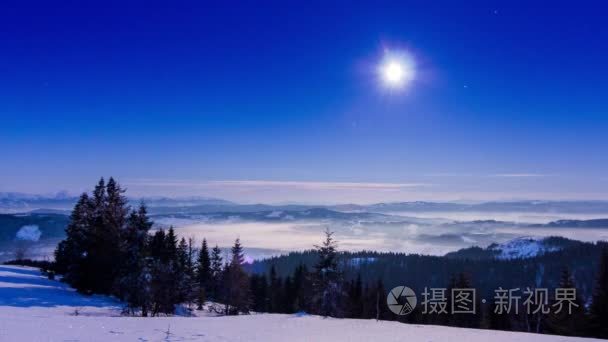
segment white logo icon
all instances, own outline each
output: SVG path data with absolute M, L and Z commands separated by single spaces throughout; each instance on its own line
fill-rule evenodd
M 414 291 L 408 287 L 404 286 L 399 286 L 392 289 L 389 293 L 387 297 L 387 304 L 390 310 L 394 313 L 398 315 L 406 315 L 412 312 L 415 308 L 417 304 L 417 299 L 416 295 Z

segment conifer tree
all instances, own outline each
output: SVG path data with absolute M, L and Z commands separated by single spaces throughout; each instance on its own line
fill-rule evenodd
M 310 289 L 311 287 L 309 273 L 305 265 L 301 263 L 296 267 L 294 272 L 293 279 L 293 307 L 295 312 L 299 312 L 308 310 L 309 306 L 310 299 L 311 293 Z
M 128 201 L 124 195 L 125 191 L 112 177 L 110 177 L 106 187 L 106 202 L 104 216 L 104 222 L 106 229 L 110 231 L 112 237 L 118 240 L 125 226 L 128 214 L 130 209 L 128 205 Z
M 85 279 L 86 265 L 85 263 L 90 241 L 90 227 L 92 212 L 91 202 L 87 193 L 82 193 L 71 214 L 69 223 L 66 229 L 66 239 L 60 242 L 55 252 L 55 271 L 60 274 L 64 274 L 64 280 L 80 291 L 85 291 L 87 286 Z
M 221 282 L 223 275 L 223 259 L 221 253 L 221 249 L 216 245 L 212 250 L 210 259 L 211 265 L 211 274 L 209 286 L 209 295 L 211 299 L 215 300 L 219 300 L 220 294 L 220 290 Z
M 288 275 L 283 282 L 283 287 L 281 290 L 282 303 L 281 303 L 279 312 L 284 313 L 294 313 L 295 311 L 294 307 L 293 282 L 292 277 Z
M 244 271 L 242 267 L 244 260 L 244 255 L 242 246 L 239 239 L 237 238 L 231 250 L 232 254 L 230 263 L 226 266 L 223 289 L 225 293 L 224 299 L 225 303 L 225 315 L 237 315 L 240 313 L 249 313 L 250 301 L 250 297 L 249 280 L 247 275 Z
M 314 296 L 313 300 L 315 313 L 325 316 L 337 317 L 341 317 L 342 313 L 340 309 L 340 301 L 342 294 L 341 274 L 338 268 L 337 244 L 333 237 L 333 231 L 325 230 L 325 239 L 321 246 L 314 246 L 319 256 L 318 262 L 315 266 L 315 272 L 313 284 L 314 292 Z
M 107 252 L 106 246 L 110 244 L 106 231 L 104 221 L 105 211 L 107 200 L 105 180 L 102 177 L 94 188 L 92 202 L 91 218 L 89 224 L 89 237 L 87 243 L 87 248 L 85 262 L 86 265 L 82 271 L 85 282 L 84 286 L 88 292 L 107 293 L 110 285 L 108 279 L 109 274 L 99 272 L 106 272 L 108 267 L 108 263 L 105 256 Z
M 252 295 L 252 310 L 256 312 L 269 312 L 268 284 L 267 280 L 265 275 L 260 275 L 252 274 L 250 277 L 250 287 Z
M 277 313 L 281 312 L 281 307 L 283 302 L 282 297 L 282 283 L 281 279 L 277 276 L 276 269 L 274 265 L 272 265 L 269 274 L 269 312 L 273 313 Z
M 585 333 L 586 329 L 585 323 L 586 323 L 585 311 L 583 303 L 580 296 L 577 292 L 571 308 L 569 303 L 565 300 L 560 306 L 557 298 L 553 298 L 551 306 L 551 310 L 546 323 L 546 331 L 555 334 L 573 336 L 580 336 Z M 573 278 L 568 268 L 564 267 L 562 271 L 558 288 L 565 289 L 577 289 Z
M 608 339 L 608 247 L 604 247 L 601 255 L 599 268 L 596 277 L 596 281 L 590 309 L 590 315 L 589 324 L 590 332 L 593 337 Z
M 179 242 L 177 249 L 177 261 L 174 273 L 175 281 L 177 285 L 177 303 L 186 302 L 190 302 L 192 292 L 192 280 L 190 276 L 190 270 L 191 264 L 189 261 L 190 254 L 189 253 L 189 248 L 185 238 L 182 237 Z
M 177 263 L 178 258 L 177 253 L 178 240 L 173 227 L 171 226 L 168 231 L 165 238 L 165 246 L 164 255 L 165 259 L 172 262 Z
M 149 247 L 148 248 L 150 256 L 154 259 L 165 261 L 167 260 L 165 257 L 165 239 L 166 235 L 164 229 L 158 229 L 152 237 L 149 243 Z
M 150 277 L 147 257 L 148 232 L 152 226 L 152 222 L 148 219 L 146 206 L 142 202 L 137 211 L 133 211 L 128 218 L 126 228 L 123 234 L 123 253 L 124 257 L 116 287 L 119 289 L 118 296 L 127 302 L 131 310 L 141 308 L 142 316 L 147 316 L 149 308 L 149 297 Z
M 470 313 L 453 314 L 447 315 L 448 319 L 448 325 L 460 327 L 478 328 L 481 324 L 480 301 L 478 298 L 470 298 L 468 299 L 475 303 L 476 307 L 471 307 Z M 448 300 L 451 306 L 452 301 L 457 300 L 452 297 L 452 289 L 470 289 L 474 288 L 472 284 L 471 277 L 468 273 L 461 272 L 452 279 L 449 289 Z M 467 295 L 474 295 L 470 291 Z
M 363 291 L 364 302 L 363 305 L 363 318 L 381 320 L 388 320 L 392 318 L 385 301 L 387 296 L 384 284 L 381 278 L 378 278 L 377 281 L 371 284 L 366 284 Z
M 90 250 L 87 255 L 90 263 L 88 275 L 92 292 L 99 293 L 112 293 L 116 290 L 114 287 L 120 267 L 117 267 L 125 257 L 122 254 L 122 236 L 129 210 L 126 199 L 123 195 L 124 191 L 114 179 L 110 178 L 106 186 L 103 177 L 99 182 L 94 191 L 93 201 L 94 205 Z
M 348 294 L 347 302 L 346 315 L 350 318 L 362 318 L 363 304 L 363 292 L 361 276 L 360 272 L 355 280 L 351 280 L 348 286 L 347 294 Z
M 197 301 L 198 309 L 201 310 L 204 303 L 209 292 L 209 287 L 211 284 L 211 264 L 209 252 L 207 242 L 204 238 L 198 255 L 196 271 L 196 277 L 198 288 L 198 296 Z
M 178 257 L 177 239 L 172 228 L 166 234 L 161 230 L 156 233 L 152 239 L 150 246 L 150 252 L 152 256 L 151 267 L 151 279 L 152 315 L 157 315 L 161 313 L 170 314 L 174 312 L 176 304 L 183 300 L 182 283 L 180 279 L 175 276 L 179 276 L 180 264 Z

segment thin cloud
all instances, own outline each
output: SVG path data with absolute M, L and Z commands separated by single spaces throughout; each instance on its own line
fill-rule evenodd
M 495 174 L 490 176 L 493 177 L 510 177 L 514 178 L 521 177 L 519 178 L 532 177 L 546 177 L 551 176 L 546 174 L 530 173 L 504 173 L 502 174 Z
M 422 187 L 432 186 L 434 184 L 422 183 L 379 183 L 357 182 L 316 182 L 294 181 L 279 181 L 257 180 L 227 180 L 225 181 L 211 181 L 207 183 L 214 185 L 227 186 L 262 187 L 277 187 L 303 189 L 318 190 L 396 190 L 405 188 Z
M 408 188 L 412 188 L 433 186 L 435 184 L 421 183 L 382 183 L 360 182 L 328 182 L 306 181 L 283 181 L 261 180 L 228 180 L 206 181 L 199 182 L 175 180 L 160 180 L 142 179 L 130 181 L 125 184 L 129 185 L 163 187 L 194 187 L 215 188 L 219 187 L 230 188 L 281 188 L 311 190 L 397 190 Z
M 441 173 L 431 173 L 425 174 L 422 176 L 429 177 L 471 177 L 475 176 L 474 174 L 470 173 L 448 173 L 450 172 L 445 173 L 439 172 Z

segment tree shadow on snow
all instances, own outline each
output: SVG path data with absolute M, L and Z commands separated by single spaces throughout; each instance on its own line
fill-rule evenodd
M 32 269 L 18 268 L 14 266 L 2 265 L 0 265 L 0 272 L 8 272 L 16 274 L 20 274 L 32 276 L 36 276 L 37 277 L 41 275 L 41 272 L 37 269 Z
M 16 269 L 10 267 L 0 266 L 0 272 L 7 272 L 0 276 L 0 306 L 25 307 L 47 307 L 64 306 L 81 307 L 85 306 L 103 308 L 113 304 L 109 298 L 97 296 L 85 296 L 76 292 L 76 291 L 65 284 L 57 281 L 49 280 L 42 276 L 38 270 Z

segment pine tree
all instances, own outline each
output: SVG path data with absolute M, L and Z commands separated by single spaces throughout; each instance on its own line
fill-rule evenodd
M 378 278 L 376 282 L 370 285 L 366 284 L 363 291 L 363 318 L 381 320 L 389 320 L 393 317 L 389 311 L 385 301 L 386 301 L 387 295 L 382 279 Z
M 294 304 L 294 293 L 292 277 L 290 276 L 286 276 L 283 282 L 283 287 L 281 290 L 283 300 L 281 304 L 279 312 L 284 313 L 295 313 Z
M 179 242 L 177 249 L 177 263 L 174 272 L 175 281 L 177 284 L 177 303 L 186 302 L 190 302 L 193 291 L 191 284 L 193 284 L 191 276 L 191 264 L 189 260 L 190 254 L 188 245 L 185 238 L 182 237 Z
M 198 284 L 196 276 L 196 270 L 194 256 L 195 252 L 194 249 L 194 237 L 190 236 L 187 240 L 187 255 L 186 272 L 188 276 L 189 280 L 188 289 L 189 289 L 188 298 L 188 304 L 193 303 L 197 301 L 199 293 L 198 292 Z
M 585 319 L 585 311 L 584 306 L 579 294 L 577 293 L 575 300 L 573 302 L 574 304 L 571 308 L 571 312 L 569 312 L 569 305 L 571 305 L 564 301 L 560 311 L 558 305 L 557 307 L 558 302 L 555 297 L 553 300 L 551 311 L 548 317 L 546 327 L 547 332 L 555 334 L 573 336 L 580 336 L 586 332 Z M 573 278 L 568 268 L 563 267 L 558 288 L 565 289 L 577 289 Z
M 256 312 L 269 312 L 268 284 L 266 276 L 253 274 L 250 277 L 250 287 L 252 295 L 252 310 Z
M 118 240 L 121 233 L 125 226 L 128 214 L 130 210 L 127 199 L 124 195 L 125 191 L 112 177 L 110 177 L 106 187 L 106 202 L 104 216 L 104 222 L 106 229 L 110 231 L 112 237 Z
M 166 235 L 165 239 L 164 260 L 176 262 L 178 258 L 177 253 L 178 240 L 173 227 L 171 226 L 168 231 Z
M 225 271 L 224 284 L 223 288 L 225 292 L 224 300 L 225 302 L 225 315 L 237 315 L 240 313 L 248 313 L 250 305 L 250 297 L 249 280 L 247 275 L 242 268 L 242 264 L 244 261 L 243 249 L 239 239 L 237 238 L 232 248 L 232 257 L 230 262 L 227 266 Z
M 602 252 L 601 256 L 599 269 L 596 277 L 596 281 L 590 311 L 589 327 L 591 335 L 598 338 L 608 339 L 608 247 L 605 247 Z
M 167 287 L 165 283 L 165 277 L 168 272 L 167 268 L 168 262 L 165 258 L 165 246 L 166 234 L 163 229 L 158 229 L 149 241 L 148 246 L 148 262 L 150 279 L 149 284 L 150 307 L 151 315 L 154 316 L 163 311 L 166 306 L 164 303 L 167 297 Z
M 124 257 L 116 287 L 119 289 L 118 296 L 126 301 L 132 313 L 135 308 L 141 308 L 142 316 L 148 315 L 150 277 L 148 263 L 146 259 L 148 239 L 148 232 L 152 226 L 152 222 L 148 219 L 146 206 L 142 202 L 137 211 L 133 211 L 128 218 L 126 228 L 123 234 L 124 251 L 122 253 Z
M 108 251 L 105 247 L 110 244 L 107 238 L 104 219 L 107 200 L 105 180 L 102 177 L 94 188 L 91 206 L 91 217 L 89 223 L 89 232 L 87 242 L 87 248 L 85 255 L 84 266 L 82 270 L 82 277 L 84 280 L 84 287 L 87 292 L 104 293 L 108 293 L 110 285 L 109 278 L 113 276 L 113 271 L 107 274 L 108 263 L 105 256 Z M 110 250 L 114 250 L 113 246 Z
M 170 314 L 174 312 L 176 304 L 183 300 L 183 285 L 180 273 L 180 262 L 178 255 L 177 239 L 171 227 L 166 235 L 162 230 L 156 233 L 153 237 L 150 244 L 150 253 L 152 257 L 150 269 L 151 279 L 152 315 L 157 315 L 161 313 Z
M 281 312 L 281 308 L 283 301 L 283 297 L 282 293 L 283 289 L 282 282 L 280 278 L 277 275 L 276 269 L 274 265 L 272 265 L 269 274 L 269 312 L 273 313 L 277 313 Z
M 341 274 L 338 268 L 337 244 L 333 237 L 333 233 L 326 229 L 324 242 L 319 246 L 315 246 L 317 252 L 319 256 L 319 260 L 315 266 L 315 273 L 313 285 L 314 291 L 313 303 L 315 312 L 324 316 L 341 317 L 342 313 L 340 309 L 340 300 L 342 295 L 341 280 Z
M 245 259 L 244 255 L 244 251 L 239 238 L 237 238 L 232 248 L 231 249 L 232 255 L 231 264 L 236 264 L 241 265 L 244 263 Z
M 149 244 L 148 250 L 151 257 L 155 259 L 166 261 L 165 258 L 165 241 L 166 235 L 163 229 L 158 229 L 152 237 Z
M 308 310 L 309 306 L 309 301 L 311 294 L 310 290 L 311 288 L 309 273 L 305 265 L 301 263 L 296 267 L 294 272 L 293 279 L 293 294 L 294 298 L 293 301 L 294 311 L 299 312 Z
M 197 301 L 198 309 L 201 310 L 204 303 L 209 292 L 209 287 L 211 284 L 211 264 L 209 252 L 207 243 L 206 239 L 203 239 L 202 245 L 198 255 L 197 264 L 196 278 L 198 286 L 198 297 Z
M 214 300 L 219 300 L 220 294 L 220 290 L 221 282 L 223 275 L 223 259 L 221 253 L 221 249 L 216 245 L 212 250 L 210 261 L 211 263 L 211 274 L 209 286 L 209 297 Z
M 90 262 L 89 276 L 90 280 L 91 290 L 97 293 L 112 293 L 117 289 L 113 288 L 120 269 L 117 265 L 120 265 L 125 256 L 122 253 L 122 236 L 129 210 L 126 199 L 123 195 L 124 191 L 116 181 L 111 177 L 106 186 L 105 184 L 102 177 L 94 191 L 94 205 L 92 231 L 92 236 L 88 258 Z
M 347 300 L 346 315 L 350 318 L 362 318 L 363 312 L 363 299 L 361 274 L 359 273 L 356 280 L 352 280 L 348 285 L 347 295 L 348 294 Z
M 91 202 L 87 193 L 82 193 L 71 214 L 69 223 L 66 229 L 66 239 L 60 242 L 55 252 L 55 271 L 60 274 L 64 274 L 64 280 L 80 291 L 86 291 L 88 285 L 86 282 L 86 260 L 89 247 L 90 234 L 91 212 L 92 209 Z
M 476 307 L 472 308 L 471 312 L 476 312 L 474 313 L 470 313 L 452 314 L 448 315 L 448 325 L 452 326 L 474 328 L 478 328 L 481 324 L 480 301 L 478 298 L 471 298 L 469 299 L 475 303 Z M 451 303 L 455 300 L 452 296 L 452 289 L 469 289 L 474 288 L 472 284 L 471 277 L 470 275 L 462 272 L 455 277 L 453 279 L 449 289 L 449 298 L 448 302 Z

